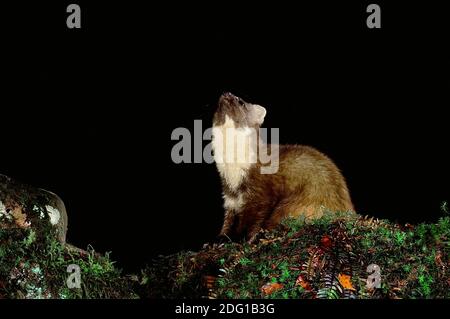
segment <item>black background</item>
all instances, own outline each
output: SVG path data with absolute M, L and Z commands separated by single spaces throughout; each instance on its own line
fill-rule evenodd
M 66 26 L 66 2 L 19 4 L 2 7 L 2 79 L 0 172 L 30 184 L 56 192 L 64 199 L 69 215 L 68 241 L 82 248 L 90 244 L 98 251 L 113 251 L 112 256 L 124 270 L 135 271 L 157 254 L 167 254 L 183 249 L 197 249 L 205 242 L 212 240 L 220 228 L 223 214 L 219 176 L 212 164 L 173 164 L 170 157 L 172 130 L 178 127 L 193 129 L 194 119 L 203 119 L 204 128 L 209 127 L 219 94 L 229 91 L 268 108 L 265 127 L 279 127 L 281 143 L 310 144 L 331 156 L 346 176 L 356 209 L 361 213 L 403 222 L 435 221 L 441 215 L 440 203 L 449 199 L 448 136 L 449 77 L 448 22 L 445 9 L 437 4 L 389 3 L 379 2 L 382 12 L 382 29 L 370 31 L 366 26 L 366 8 L 369 2 L 340 3 L 247 2 L 245 7 L 230 2 L 150 4 L 144 5 L 140 2 L 81 1 L 82 28 L 69 30 Z

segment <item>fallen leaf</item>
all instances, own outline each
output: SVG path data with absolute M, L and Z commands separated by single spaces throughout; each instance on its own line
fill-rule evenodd
M 265 295 L 269 295 L 283 288 L 283 285 L 275 282 L 276 283 L 268 283 L 263 286 L 262 285 L 261 292 Z
M 435 256 L 435 260 L 436 264 L 437 265 L 441 267 L 445 267 L 445 266 L 442 260 L 442 255 L 441 251 L 438 251 Z
M 309 282 L 305 279 L 303 275 L 299 275 L 297 279 L 295 284 L 298 286 L 300 286 L 304 289 L 311 292 L 312 288 Z
M 341 285 L 344 289 L 353 290 L 353 291 L 357 290 L 352 286 L 351 280 L 351 276 L 349 275 L 343 274 L 339 274 L 338 277 L 338 279 Z
M 321 242 L 322 247 L 327 249 L 331 247 L 332 245 L 332 241 L 330 237 L 326 235 L 322 237 Z
M 216 277 L 207 275 L 206 274 L 203 278 L 205 285 L 207 289 L 212 289 L 214 286 L 216 281 Z

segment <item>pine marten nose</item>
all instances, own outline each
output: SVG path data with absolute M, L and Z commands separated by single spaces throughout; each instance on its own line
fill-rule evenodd
M 242 105 L 244 104 L 243 100 L 229 92 L 226 92 L 222 94 L 219 100 L 219 103 L 226 103 L 230 105 Z
M 230 103 L 238 99 L 236 96 L 229 92 L 225 92 L 225 94 L 224 92 L 220 98 L 220 101 L 225 101 L 229 103 Z
M 236 98 L 233 94 L 229 92 L 226 92 L 222 94 L 222 97 L 227 98 Z

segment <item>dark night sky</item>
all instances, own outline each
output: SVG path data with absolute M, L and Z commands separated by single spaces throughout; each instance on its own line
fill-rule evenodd
M 346 176 L 355 206 L 360 213 L 405 222 L 433 221 L 439 217 L 441 201 L 450 200 L 449 190 L 448 119 L 444 110 L 449 107 L 448 32 L 442 9 L 378 3 L 382 6 L 382 30 L 368 30 L 365 26 L 365 4 L 270 5 L 255 4 L 244 8 L 227 3 L 211 6 L 182 4 L 161 6 L 100 2 L 96 5 L 79 0 L 82 10 L 82 30 L 69 30 L 65 28 L 66 4 L 14 5 L 2 22 L 6 56 L 2 74 L 2 148 L 0 160 L 1 173 L 58 193 L 65 201 L 69 215 L 68 241 L 83 248 L 90 244 L 100 251 L 111 251 L 121 267 L 134 270 L 159 253 L 167 254 L 185 248 L 196 249 L 217 235 L 222 221 L 221 193 L 218 175 L 213 164 L 173 164 L 170 158 L 172 130 L 178 127 L 193 128 L 194 119 L 202 119 L 205 127 L 210 124 L 216 101 L 222 92 L 229 91 L 268 108 L 265 127 L 279 127 L 281 143 L 299 143 L 314 146 L 333 158 Z

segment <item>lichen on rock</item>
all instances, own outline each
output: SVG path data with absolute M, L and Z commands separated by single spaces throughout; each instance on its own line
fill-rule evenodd
M 64 243 L 66 239 L 67 227 L 67 214 L 62 200 L 56 195 L 50 192 L 23 184 L 8 177 L 0 174 L 0 229 L 13 229 L 17 228 L 24 229 L 31 228 L 37 233 L 48 233 L 48 227 L 56 229 L 52 232 L 58 240 Z

